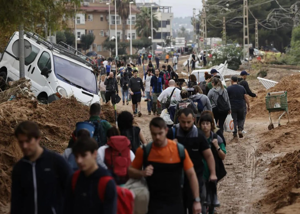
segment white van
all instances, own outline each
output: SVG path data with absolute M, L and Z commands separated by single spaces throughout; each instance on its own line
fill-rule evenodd
M 31 80 L 31 89 L 39 101 L 45 103 L 49 103 L 62 97 L 71 97 L 72 95 L 80 102 L 86 105 L 90 105 L 100 100 L 98 93 L 97 80 L 89 63 L 62 46 L 50 43 L 38 35 L 26 32 L 24 35 L 24 39 L 28 41 L 31 45 L 32 52 L 25 59 L 25 77 Z M 11 38 L 5 50 L 0 59 L 0 75 L 7 81 L 14 81 L 19 79 L 19 59 L 14 54 L 12 49 L 13 45 L 19 38 L 19 33 L 15 32 Z

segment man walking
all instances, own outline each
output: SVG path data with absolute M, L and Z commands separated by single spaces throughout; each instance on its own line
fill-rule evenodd
M 191 61 L 192 65 L 192 70 L 195 70 L 196 59 L 195 52 L 193 52 Z
M 147 105 L 148 115 L 151 115 L 152 105 L 151 88 L 150 88 L 152 76 L 152 70 L 150 69 L 148 69 L 147 74 L 148 75 L 144 76 L 144 82 L 146 95 L 147 101 Z
M 63 209 L 64 195 L 66 188 L 66 184 L 69 177 L 73 173 L 69 165 L 62 156 L 46 149 L 40 145 L 41 137 L 42 135 L 37 124 L 30 121 L 26 121 L 19 124 L 15 130 L 15 136 L 17 140 L 24 157 L 16 163 L 13 169 L 12 174 L 11 205 L 11 209 L 10 214 L 23 214 L 27 213 L 34 214 L 45 214 L 49 213 L 64 214 Z
M 160 76 L 160 72 L 159 69 L 156 69 L 155 72 L 155 76 L 152 77 L 151 80 L 150 96 L 152 96 L 152 108 L 153 114 L 157 113 L 157 115 L 158 117 L 161 113 L 161 105 L 159 101 L 157 99 L 165 87 L 164 85 L 164 81 L 163 77 Z
M 173 64 L 173 67 L 174 71 L 177 71 L 177 67 L 178 59 L 175 53 L 172 60 Z
M 134 116 L 136 116 L 137 115 L 135 111 L 136 109 L 136 105 L 138 105 L 138 116 L 140 117 L 142 116 L 141 109 L 141 103 L 140 105 L 141 99 L 141 95 L 142 97 L 141 90 L 142 90 L 144 97 L 144 88 L 142 80 L 139 76 L 138 78 L 138 71 L 136 70 L 133 71 L 133 76 L 130 80 L 129 83 L 129 87 L 130 93 L 132 97 L 132 108 Z
M 113 72 L 110 72 L 109 75 L 105 81 L 106 89 L 105 100 L 106 98 L 106 102 L 107 104 L 110 100 L 111 98 L 112 104 L 116 104 L 114 102 L 114 99 L 117 92 L 118 95 L 118 88 L 117 81 L 114 77 L 114 76 Z
M 233 136 L 236 137 L 238 132 L 239 138 L 243 138 L 243 125 L 245 118 L 245 114 L 244 112 L 246 108 L 246 102 L 247 104 L 248 111 L 250 111 L 250 105 L 245 88 L 240 85 L 238 85 L 238 79 L 236 76 L 232 76 L 231 81 L 232 85 L 227 88 L 227 90 L 231 106 L 231 112 L 234 122 L 234 129 Z
M 215 163 L 213 155 L 211 150 L 206 139 L 203 135 L 194 124 L 195 118 L 193 111 L 189 108 L 185 108 L 179 112 L 178 116 L 179 122 L 176 126 L 169 130 L 168 135 L 167 134 L 168 139 L 175 139 L 179 142 L 182 143 L 188 152 L 191 159 L 194 165 L 200 188 L 197 190 L 201 196 L 202 200 L 202 210 L 204 210 L 205 193 L 200 191 L 200 189 L 204 184 L 203 180 L 203 176 L 204 166 L 202 160 L 204 158 L 208 164 L 210 172 L 210 181 L 216 181 L 217 179 L 215 169 Z M 189 214 L 193 214 L 193 208 L 192 210 L 193 202 L 193 195 L 186 179 L 184 179 L 185 181 L 183 190 L 185 210 L 187 209 L 189 210 Z
M 79 170 L 75 172 L 70 180 L 69 180 L 66 193 L 65 214 L 81 214 L 85 213 L 94 214 L 117 214 L 117 196 L 116 185 L 109 172 L 105 169 L 98 165 L 96 160 L 97 158 L 98 148 L 97 144 L 94 139 L 90 138 L 80 138 L 74 145 L 72 151 L 75 157 Z M 106 178 L 108 181 L 104 182 Z
M 175 115 L 176 105 L 177 107 L 178 102 L 182 99 L 180 94 L 181 92 L 177 87 L 176 89 L 176 84 L 174 80 L 170 80 L 169 83 L 169 87 L 162 92 L 158 98 L 158 101 L 161 103 L 166 104 L 169 98 L 170 101 L 169 106 L 165 106 L 163 107 L 168 108 L 168 111 L 170 115 L 170 118 L 173 119 Z
M 249 85 L 247 81 L 246 80 L 248 75 L 251 75 L 245 71 L 242 71 L 240 74 L 240 75 L 242 78 L 243 79 L 239 81 L 239 85 L 242 85 L 245 89 L 247 94 L 251 97 L 257 97 L 257 95 L 251 91 L 251 88 L 250 90 Z M 244 126 L 246 118 L 247 112 L 247 108 L 245 108 L 244 111 L 244 116 L 243 127 L 242 125 L 243 129 L 244 131 Z
M 168 130 L 166 123 L 161 117 L 156 117 L 150 123 L 150 131 L 154 142 L 149 144 L 146 147 L 137 149 L 135 158 L 128 170 L 129 177 L 137 179 L 146 178 L 150 194 L 148 214 L 180 214 L 184 213 L 181 184 L 182 184 L 182 171 L 184 171 L 189 182 L 194 201 L 192 207 L 195 214 L 201 213 L 201 206 L 200 202 L 198 180 L 193 165 L 187 152 L 182 145 L 166 138 Z

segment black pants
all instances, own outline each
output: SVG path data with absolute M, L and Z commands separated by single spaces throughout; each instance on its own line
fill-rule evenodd
M 219 124 L 219 127 L 222 134 L 223 134 L 224 130 L 224 123 L 228 114 L 228 112 L 219 112 L 217 108 L 213 108 L 213 112 L 216 123 Z
M 163 202 L 154 202 L 150 201 L 149 206 L 148 213 L 146 214 L 183 214 L 184 212 L 183 203 L 177 203 L 167 204 Z
M 108 92 L 108 90 L 105 94 L 106 103 L 108 103 L 110 100 L 111 98 L 113 104 L 114 97 L 116 93 L 117 92 Z
M 243 108 L 239 109 L 232 109 L 232 114 L 234 125 L 234 133 L 237 133 L 237 131 L 243 131 L 243 129 L 245 118 L 245 109 Z

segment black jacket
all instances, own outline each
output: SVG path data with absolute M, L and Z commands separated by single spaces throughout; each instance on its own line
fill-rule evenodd
M 40 157 L 34 162 L 30 162 L 28 159 L 24 158 L 17 162 L 13 169 L 12 174 L 11 208 L 11 214 L 35 214 L 33 213 L 42 214 L 63 214 L 64 195 L 66 188 L 67 182 L 72 173 L 72 171 L 69 165 L 62 156 L 46 149 L 44 151 Z
M 111 92 L 117 92 L 118 94 L 118 89 L 117 82 L 115 78 L 107 78 L 104 83 L 106 86 L 106 91 Z
M 128 90 L 129 86 L 129 80 L 131 80 L 127 77 L 122 77 L 120 81 L 121 86 L 123 90 Z
M 72 180 L 70 179 L 68 184 L 66 196 L 65 210 L 64 214 L 116 214 L 117 208 L 117 198 L 116 185 L 114 180 L 109 181 L 106 186 L 104 198 L 104 202 L 100 200 L 100 197 L 98 193 L 98 189 L 99 181 L 102 176 L 111 176 L 109 172 L 103 168 L 99 166 L 99 168 L 93 173 L 89 176 L 87 178 L 83 172 L 80 173 L 78 178 L 74 190 L 72 187 Z
M 249 85 L 247 81 L 242 79 L 239 83 L 239 85 L 242 85 L 245 89 L 248 95 L 252 97 L 256 97 L 256 94 L 251 91 L 249 87 Z

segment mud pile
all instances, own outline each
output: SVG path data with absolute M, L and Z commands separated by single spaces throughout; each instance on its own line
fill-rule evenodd
M 14 130 L 18 123 L 27 120 L 35 121 L 40 127 L 42 134 L 42 145 L 49 149 L 62 153 L 66 147 L 76 123 L 80 121 L 86 121 L 89 117 L 89 107 L 81 104 L 74 97 L 69 99 L 62 99 L 54 102 L 48 105 L 40 104 L 35 100 L 22 98 L 0 103 L 0 185 L 0 203 L 6 204 L 9 201 L 11 180 L 10 178 L 13 165 L 22 157 L 21 151 L 19 149 L 13 134 Z M 115 119 L 113 107 L 110 105 L 102 105 L 102 111 L 103 119 L 105 119 L 112 123 L 115 123 Z
M 272 161 L 269 172 L 266 178 L 269 184 L 268 189 L 269 194 L 265 195 L 265 199 L 259 202 L 263 205 L 262 209 L 263 213 L 274 213 L 280 209 L 285 209 L 277 213 L 297 213 L 292 211 L 295 207 L 292 206 L 297 204 L 297 199 L 300 194 L 300 150 L 292 152 L 285 155 L 285 156 Z
M 288 99 L 288 103 L 289 113 L 291 117 L 300 119 L 300 104 L 299 100 L 300 96 L 300 86 L 299 88 L 300 80 L 300 74 L 294 74 L 296 75 L 287 76 L 281 79 L 278 84 L 274 87 L 269 89 L 270 90 L 261 90 L 257 93 L 258 97 L 259 98 L 251 98 L 250 102 L 251 104 L 251 110 L 249 114 L 248 115 L 249 118 L 266 117 L 268 116 L 268 112 L 266 109 L 266 105 L 265 98 L 268 92 L 272 92 L 287 91 Z

